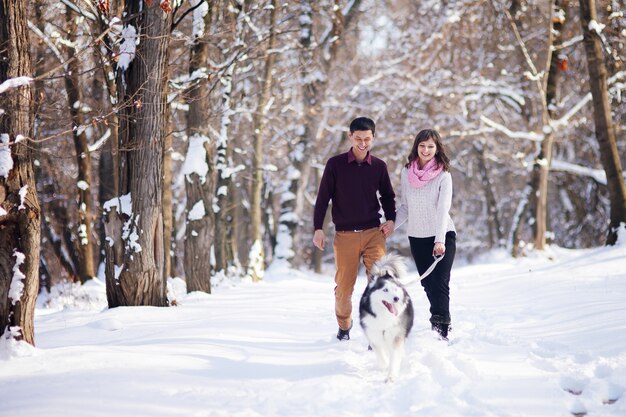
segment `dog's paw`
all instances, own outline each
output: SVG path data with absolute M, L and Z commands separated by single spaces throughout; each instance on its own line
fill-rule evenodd
M 387 376 L 386 380 L 385 378 L 385 383 L 394 383 L 396 378 L 395 377 L 390 375 L 391 376 Z

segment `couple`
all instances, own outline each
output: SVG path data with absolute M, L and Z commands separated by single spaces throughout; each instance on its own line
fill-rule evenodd
M 420 276 L 433 264 L 433 256 L 445 255 L 430 275 L 421 281 L 430 303 L 431 327 L 446 341 L 450 324 L 449 297 L 449 280 L 456 249 L 456 234 L 453 222 L 449 215 L 452 197 L 452 183 L 449 171 L 449 161 L 438 133 L 429 129 L 420 131 L 415 138 L 407 163 L 401 174 L 401 205 L 396 213 L 395 196 L 385 162 L 371 155 L 370 151 L 375 137 L 375 122 L 369 118 L 359 117 L 351 121 L 349 137 L 352 146 L 348 152 L 330 158 L 327 163 L 320 184 L 314 211 L 314 246 L 323 251 L 325 246 L 325 235 L 323 229 L 323 221 L 330 201 L 332 200 L 332 218 L 336 231 L 333 245 L 336 265 L 335 312 L 339 328 L 337 336 L 338 340 L 349 340 L 349 333 L 352 326 L 352 295 L 362 257 L 368 277 L 372 264 L 386 254 L 386 238 L 393 233 L 397 222 L 398 226 L 408 219 L 408 233 L 411 252 Z M 380 224 L 381 206 L 385 216 L 385 222 Z

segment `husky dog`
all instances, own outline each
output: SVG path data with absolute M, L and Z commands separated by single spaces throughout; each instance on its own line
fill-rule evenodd
M 399 370 L 404 354 L 405 341 L 413 325 L 414 313 L 412 302 L 409 295 L 399 280 L 407 271 L 401 257 L 397 255 L 386 255 L 374 264 L 370 271 L 371 279 L 360 300 L 360 324 L 372 348 L 376 353 L 380 366 L 388 372 L 386 381 L 391 382 L 398 376 Z

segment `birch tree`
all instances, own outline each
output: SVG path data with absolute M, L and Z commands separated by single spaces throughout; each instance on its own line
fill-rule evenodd
M 34 308 L 39 286 L 40 228 L 41 216 L 32 163 L 31 149 L 27 142 L 31 136 L 33 124 L 31 75 L 32 68 L 27 20 L 27 2 L 22 0 L 0 0 L 0 54 L 0 335 L 34 344 Z

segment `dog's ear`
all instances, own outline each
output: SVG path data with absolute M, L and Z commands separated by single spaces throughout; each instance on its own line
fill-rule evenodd
M 392 269 L 388 269 L 384 270 L 384 275 L 389 278 L 398 278 L 396 275 L 396 271 Z
M 371 289 L 375 286 L 378 279 L 378 277 L 374 276 L 370 276 L 368 280 L 367 288 L 370 289 Z

